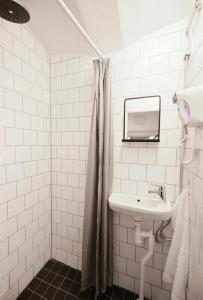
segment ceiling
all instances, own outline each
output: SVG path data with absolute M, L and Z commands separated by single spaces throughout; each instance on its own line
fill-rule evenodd
M 129 45 L 138 39 L 152 32 L 186 17 L 190 12 L 193 0 L 64 0 L 68 6 L 88 33 L 102 53 L 108 53 L 120 49 Z M 45 47 L 50 54 L 90 55 L 95 54 L 85 39 L 62 9 L 56 0 L 16 0 L 27 8 L 31 16 L 30 25 L 33 31 Z

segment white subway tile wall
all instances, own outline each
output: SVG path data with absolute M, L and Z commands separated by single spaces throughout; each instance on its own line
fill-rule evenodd
M 174 201 L 179 189 L 179 168 L 177 148 L 177 142 L 180 137 L 181 127 L 176 108 L 170 101 L 174 90 L 182 88 L 183 67 L 184 33 L 186 21 L 185 20 L 154 33 L 142 40 L 138 41 L 126 49 L 117 53 L 111 53 L 112 69 L 113 126 L 114 126 L 113 138 L 114 162 L 113 191 L 117 192 L 138 193 L 146 196 L 152 182 L 166 184 L 168 200 Z M 93 98 L 93 69 L 91 57 L 72 57 L 56 55 L 51 57 L 51 108 L 52 142 L 52 163 L 53 237 L 52 251 L 53 257 L 76 268 L 81 268 L 82 237 L 87 156 Z M 124 99 L 129 96 L 153 95 L 160 94 L 162 99 L 161 128 L 161 143 L 122 143 L 123 109 Z M 125 288 L 138 292 L 139 286 L 139 272 L 140 260 L 146 252 L 147 246 L 138 247 L 134 244 L 133 227 L 133 219 L 114 213 L 114 283 Z M 145 281 L 145 295 L 154 300 L 160 299 L 165 300 L 170 298 L 170 288 L 162 282 L 162 274 L 168 248 L 156 244 L 154 255 L 148 264 Z M 160 223 L 143 221 L 144 230 L 156 229 Z
M 15 299 L 50 257 L 51 253 L 51 209 L 50 137 L 50 97 L 49 74 L 49 57 L 43 47 L 33 35 L 28 26 L 15 25 L 1 19 L 0 24 L 0 146 L 0 274 L 2 283 L 9 290 L 3 298 L 7 300 Z
M 4 299 L 15 299 L 37 272 L 51 256 L 51 192 L 52 194 L 52 245 L 53 257 L 67 264 L 81 269 L 82 238 L 87 157 L 93 98 L 93 76 L 92 57 L 77 57 L 66 55 L 58 55 L 49 57 L 41 44 L 33 35 L 28 26 L 14 25 L 0 19 L 0 197 L 0 270 L 2 281 L 9 290 Z M 113 168 L 114 166 L 113 191 L 147 195 L 152 181 L 166 184 L 168 200 L 174 201 L 179 189 L 179 167 L 177 145 L 180 136 L 181 126 L 175 106 L 171 102 L 171 96 L 174 91 L 183 87 L 183 60 L 185 43 L 184 36 L 186 20 L 162 29 L 139 41 L 122 51 L 110 54 L 112 62 L 112 88 L 114 127 L 113 145 L 114 155 Z M 203 278 L 203 237 L 201 229 L 203 225 L 203 146 L 200 140 L 201 150 L 197 160 L 190 166 L 184 167 L 184 179 L 185 185 L 190 178 L 190 195 L 191 247 L 189 289 L 191 299 L 199 300 L 203 298 L 201 285 Z M 161 129 L 161 143 L 122 143 L 123 102 L 126 97 L 159 93 L 162 98 Z M 137 247 L 134 243 L 132 218 L 114 213 L 114 283 L 128 289 L 138 292 L 139 286 L 139 272 L 140 260 L 146 252 L 147 246 Z M 152 259 L 147 264 L 145 284 L 145 296 L 154 299 L 170 299 L 170 289 L 161 279 L 168 248 L 155 245 L 155 251 Z M 202 11 L 193 34 L 191 62 L 187 73 L 190 86 L 202 84 L 203 76 L 203 50 L 202 29 L 203 15 Z M 143 221 L 143 230 L 156 229 L 160 223 Z M 189 140 L 186 155 L 190 155 L 191 140 Z M 52 152 L 52 175 L 50 172 Z M 50 138 L 50 116 L 52 133 Z M 167 234 L 171 235 L 171 230 L 167 230 Z
M 189 195 L 190 193 L 190 238 L 191 236 L 190 249 L 189 281 L 188 288 L 189 292 L 188 299 L 198 300 L 203 299 L 203 290 L 202 286 L 203 278 L 203 229 L 203 169 L 203 129 L 201 129 L 199 141 L 200 153 L 191 165 L 185 166 L 183 171 L 184 179 L 184 185 L 187 186 L 190 181 Z M 202 85 L 203 83 L 203 11 L 201 11 L 198 18 L 198 22 L 194 26 L 192 35 L 193 37 L 191 43 L 191 56 L 187 71 L 188 87 Z M 187 158 L 191 157 L 191 146 L 194 136 L 194 129 L 190 129 L 190 136 L 186 146 L 187 149 L 185 154 Z M 199 109 L 203 111 L 203 103 Z

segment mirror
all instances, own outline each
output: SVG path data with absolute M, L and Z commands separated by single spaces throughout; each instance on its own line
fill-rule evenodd
M 123 137 L 122 142 L 160 142 L 160 118 L 161 102 L 161 98 L 158 94 L 154 96 L 150 96 L 130 98 L 125 99 L 124 104 L 124 116 L 123 133 Z

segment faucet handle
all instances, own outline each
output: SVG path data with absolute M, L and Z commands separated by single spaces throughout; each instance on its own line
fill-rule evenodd
M 152 182 L 152 186 L 154 186 L 158 188 L 159 189 L 154 191 L 152 190 L 147 191 L 150 193 L 158 194 L 165 203 L 166 201 L 166 189 L 165 185 L 155 183 L 154 185 Z

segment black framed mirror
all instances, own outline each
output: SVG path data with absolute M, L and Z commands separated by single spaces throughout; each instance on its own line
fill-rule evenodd
M 147 96 L 128 98 L 124 99 L 124 106 L 123 129 L 123 137 L 122 142 L 160 142 L 160 127 L 161 105 L 161 99 L 160 95 L 154 95 L 152 96 Z

